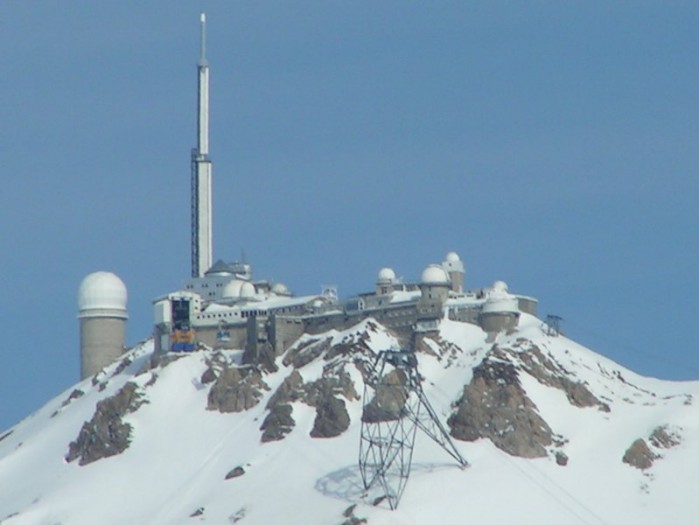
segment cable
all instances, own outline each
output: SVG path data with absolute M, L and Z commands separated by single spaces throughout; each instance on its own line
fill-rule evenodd
M 520 473 L 531 481 L 547 494 L 563 508 L 585 525 L 591 525 L 591 522 L 577 512 L 536 479 L 528 473 L 510 458 L 504 451 L 501 455 L 499 452 L 497 457 L 519 471 Z M 555 487 L 569 497 L 575 503 L 599 522 L 603 525 L 611 525 L 581 501 L 573 495 L 557 484 L 544 473 L 540 471 L 532 464 L 528 462 L 528 465 L 535 470 L 541 476 L 551 483 Z

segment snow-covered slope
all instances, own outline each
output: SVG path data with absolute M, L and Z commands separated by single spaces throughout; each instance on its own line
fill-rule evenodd
M 479 523 L 695 524 L 694 492 L 699 483 L 699 382 L 675 383 L 641 377 L 562 336 L 547 336 L 536 318 L 523 315 L 518 331 L 489 340 L 477 326 L 443 320 L 439 336 L 422 341 L 417 352 L 424 390 L 441 419 L 457 439 L 453 442 L 470 464 L 464 470 L 426 436 L 418 431 L 412 473 L 397 511 L 384 504 L 372 505 L 375 495 L 364 493 L 357 465 L 362 407 L 362 368 L 376 352 L 398 346 L 398 341 L 371 319 L 350 330 L 305 337 L 276 362 L 276 371 L 239 366 L 243 352 L 202 351 L 150 365 L 152 346 L 149 342 L 131 351 L 124 359 L 55 398 L 40 410 L 0 436 L 0 522 L 4 524 L 188 524 L 192 523 L 293 524 L 359 523 L 365 518 L 370 524 Z M 333 406 L 349 415 L 349 427 L 343 430 L 340 416 L 329 424 L 340 424 L 337 437 L 310 437 L 324 432 L 317 421 L 324 395 L 335 398 Z

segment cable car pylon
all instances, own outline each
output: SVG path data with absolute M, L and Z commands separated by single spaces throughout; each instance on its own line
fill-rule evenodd
M 405 350 L 380 351 L 374 362 L 365 373 L 359 456 L 359 467 L 364 487 L 367 491 L 378 484 L 382 489 L 391 509 L 397 508 L 410 474 L 416 433 L 419 428 L 463 467 L 469 465 L 457 449 L 423 391 L 414 352 Z

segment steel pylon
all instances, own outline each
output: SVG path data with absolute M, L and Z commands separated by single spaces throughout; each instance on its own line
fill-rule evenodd
M 416 434 L 418 427 L 433 440 L 463 467 L 468 464 L 456 448 L 423 391 L 414 352 L 402 350 L 380 351 L 374 362 L 365 373 L 359 461 L 359 467 L 365 491 L 379 484 L 391 509 L 397 508 L 410 474 Z

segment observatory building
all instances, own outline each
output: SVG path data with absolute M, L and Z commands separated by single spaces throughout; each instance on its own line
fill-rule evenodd
M 209 157 L 209 67 L 205 53 L 206 16 L 200 17 L 201 49 L 197 67 L 197 144 L 191 153 L 191 276 L 180 289 L 154 299 L 154 359 L 168 352 L 192 351 L 202 348 L 243 350 L 243 363 L 268 362 L 285 351 L 304 334 L 319 334 L 332 329 L 343 330 L 371 317 L 393 332 L 406 348 L 415 348 L 423 337 L 436 333 L 444 319 L 477 325 L 493 337 L 499 332 L 516 329 L 521 313 L 536 315 L 537 299 L 510 293 L 506 284 L 499 280 L 491 287 L 467 290 L 464 264 L 456 252 L 449 252 L 441 263 L 427 265 L 417 280 L 405 281 L 390 267 L 381 268 L 371 291 L 340 300 L 334 287 L 326 287 L 317 294 L 294 296 L 284 283 L 255 280 L 252 266 L 246 262 L 213 262 L 212 217 L 212 163 Z M 123 282 L 113 273 L 97 272 L 87 276 L 81 285 L 79 295 L 81 342 L 81 377 L 90 376 L 118 358 L 123 353 L 127 295 Z
M 506 285 L 499 281 L 491 288 L 465 292 L 465 267 L 458 253 L 449 252 L 442 263 L 427 265 L 418 281 L 406 282 L 399 278 L 393 269 L 386 267 L 380 270 L 373 290 L 340 302 L 336 290 L 328 287 L 318 294 L 295 297 L 284 284 L 253 279 L 252 266 L 245 262 L 212 262 L 213 243 L 211 233 L 212 218 L 211 161 L 209 157 L 209 66 L 205 56 L 206 17 L 201 14 L 201 51 L 197 66 L 198 86 L 197 109 L 197 146 L 192 153 L 192 208 L 191 278 L 183 288 L 154 300 L 154 335 L 156 356 L 171 351 L 191 351 L 198 348 L 245 349 L 244 362 L 258 361 L 261 355 L 272 357 L 281 354 L 303 334 L 321 333 L 330 329 L 344 329 L 370 317 L 383 324 L 409 345 L 416 337 L 436 331 L 444 318 L 476 324 L 491 333 L 515 328 L 521 312 L 536 314 L 537 301 L 533 298 L 508 294 Z
M 119 358 L 124 351 L 126 322 L 128 318 L 127 309 L 127 290 L 121 279 L 112 272 L 99 271 L 90 274 L 84 278 L 79 288 L 78 302 L 80 326 L 81 380 L 96 373 Z

